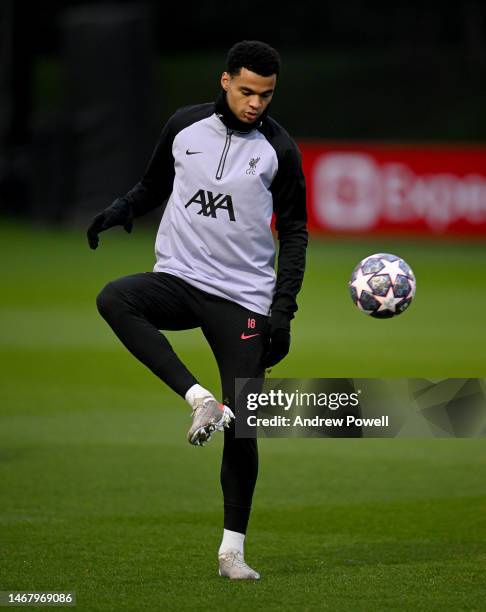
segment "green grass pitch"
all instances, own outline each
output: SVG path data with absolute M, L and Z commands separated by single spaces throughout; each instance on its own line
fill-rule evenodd
M 99 251 L 89 251 L 83 232 L 36 229 L 4 222 L 0 229 L 3 258 L 1 298 L 0 499 L 0 590 L 76 590 L 79 610 L 451 610 L 486 610 L 486 451 L 484 439 L 405 440 L 271 439 L 260 440 L 260 472 L 246 549 L 247 560 L 263 574 L 260 583 L 234 583 L 217 577 L 216 552 L 220 542 L 222 510 L 219 476 L 221 438 L 202 449 L 189 446 L 184 437 L 190 422 L 188 406 L 166 388 L 122 347 L 95 310 L 95 295 L 109 279 L 152 268 L 154 231 L 137 228 L 131 237 L 118 229 L 102 235 Z M 309 249 L 307 273 L 293 329 L 293 348 L 289 357 L 272 372 L 278 377 L 484 377 L 486 373 L 486 247 L 482 243 L 345 240 L 313 241 Z M 409 311 L 394 320 L 375 321 L 358 312 L 348 296 L 347 282 L 354 265 L 363 257 L 377 251 L 395 252 L 405 258 L 417 274 L 417 296 Z M 173 345 L 205 386 L 219 390 L 215 363 L 199 331 L 170 333 Z

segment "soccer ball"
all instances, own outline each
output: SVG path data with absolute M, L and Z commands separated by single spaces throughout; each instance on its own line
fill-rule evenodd
M 349 285 L 352 300 L 362 312 L 376 318 L 390 318 L 400 314 L 408 308 L 415 295 L 416 283 L 414 274 L 408 264 L 398 256 L 386 253 L 378 253 L 367 257 L 358 264 L 353 271 Z

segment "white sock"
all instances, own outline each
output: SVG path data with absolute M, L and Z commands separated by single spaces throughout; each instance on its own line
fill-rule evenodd
M 211 393 L 200 385 L 195 383 L 185 394 L 185 399 L 192 408 L 196 399 L 208 397 L 213 397 L 212 393 Z
M 225 529 L 224 528 L 223 537 L 218 553 L 220 555 L 230 550 L 234 551 L 238 551 L 243 554 L 244 550 L 244 546 L 245 534 Z

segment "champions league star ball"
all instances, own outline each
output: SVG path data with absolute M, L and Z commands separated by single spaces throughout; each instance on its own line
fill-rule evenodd
M 400 314 L 407 309 L 414 297 L 416 286 L 415 277 L 411 269 L 405 261 L 396 255 L 384 253 L 378 253 L 363 259 L 354 269 L 349 285 L 352 300 L 362 312 L 376 318 L 390 318 Z

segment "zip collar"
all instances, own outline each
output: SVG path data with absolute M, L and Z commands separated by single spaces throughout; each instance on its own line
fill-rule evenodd
M 243 133 L 248 133 L 255 129 L 257 129 L 261 126 L 268 111 L 268 106 L 262 115 L 258 119 L 258 120 L 252 123 L 246 123 L 239 120 L 232 112 L 227 102 L 226 96 L 226 92 L 222 89 L 215 102 L 215 112 L 216 114 L 226 127 L 229 130 L 235 131 Z

